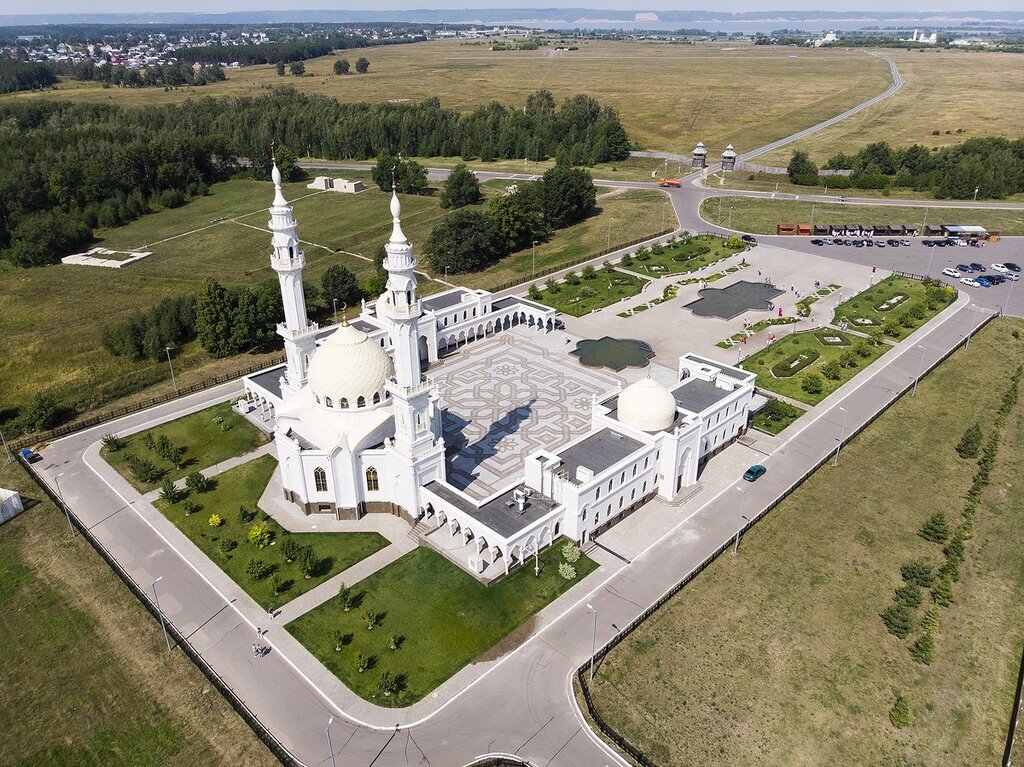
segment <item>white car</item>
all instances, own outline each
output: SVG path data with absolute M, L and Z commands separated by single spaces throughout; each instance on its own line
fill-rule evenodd
M 949 277 L 954 278 L 961 278 L 961 272 L 958 271 L 952 268 L 946 268 L 942 270 L 942 274 Z
M 1010 281 L 1019 281 L 1020 278 L 1019 275 L 1012 272 L 1007 272 L 1005 276 Z
M 1004 264 L 1000 263 L 992 263 L 991 266 L 991 270 L 1005 274 L 1009 273 L 1010 271 Z
M 960 283 L 972 287 L 980 287 L 980 283 L 978 283 L 975 279 L 968 277 L 964 277 L 960 279 Z

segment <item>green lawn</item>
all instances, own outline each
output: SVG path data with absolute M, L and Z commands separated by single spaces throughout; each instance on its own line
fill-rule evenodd
M 233 766 L 270 767 L 276 760 L 181 651 L 167 654 L 159 626 L 81 536 L 69 541 L 64 516 L 47 500 L 0 527 L 0 641 L 5 656 L 0 668 L 0 722 L 0 763 L 9 767 L 68 767 L 86 765 L 109 767 L 190 767 L 201 764 L 221 764 L 229 753 Z M 17 465 L 0 462 L 0 486 L 19 490 L 26 501 L 46 498 Z
M 833 317 L 833 323 L 845 320 L 852 328 L 897 339 L 904 337 L 923 325 L 956 299 L 954 291 L 948 287 L 935 285 L 929 287 L 922 282 L 894 275 L 885 279 L 836 307 Z
M 271 518 L 263 519 L 260 512 L 253 520 L 244 523 L 240 520 L 239 507 L 244 505 L 251 513 L 256 511 L 258 502 L 278 462 L 272 455 L 262 457 L 218 475 L 213 490 L 187 499 L 200 505 L 200 511 L 186 516 L 183 499 L 172 505 L 160 499 L 155 505 L 194 543 L 217 565 L 263 607 L 278 606 L 302 594 L 388 545 L 387 540 L 377 533 L 289 533 Z M 303 547 L 312 547 L 319 564 L 312 578 L 305 578 L 300 570 L 298 560 L 288 563 L 283 553 L 284 542 L 290 538 Z M 267 524 L 274 543 L 259 550 L 247 540 L 248 530 L 259 521 Z M 253 578 L 245 570 L 250 560 L 262 561 L 273 567 L 272 573 L 260 579 Z M 219 527 L 210 527 L 209 520 L 214 513 L 224 521 Z M 232 541 L 237 545 L 227 552 L 220 548 L 225 541 Z M 279 580 L 280 594 L 274 594 L 274 578 Z
M 824 225 L 853 224 L 873 225 L 888 224 L 923 225 L 926 210 L 928 224 L 979 225 L 1004 235 L 1024 235 L 1024 210 L 933 208 L 892 205 L 874 205 L 831 203 L 813 203 L 801 201 L 738 197 L 707 198 L 701 205 L 700 215 L 708 222 L 755 234 L 776 235 L 778 224 L 818 224 Z M 719 220 L 719 199 L 721 199 L 721 220 Z M 813 190 L 802 194 L 814 194 Z
M 653 278 L 693 272 L 708 265 L 743 251 L 746 247 L 738 249 L 729 247 L 726 240 L 718 237 L 703 235 L 685 241 L 681 241 L 659 248 L 660 253 L 652 252 L 655 250 L 645 248 L 641 254 L 630 259 L 631 263 L 621 265 L 631 271 L 647 275 Z
M 741 365 L 745 369 L 757 374 L 757 386 L 812 405 L 818 403 L 877 359 L 891 347 L 877 340 L 870 341 L 829 328 L 815 331 L 784 335 L 769 346 L 745 359 Z M 822 390 L 816 393 L 805 391 L 802 387 L 805 375 L 812 371 L 821 374 Z M 822 366 L 833 362 L 839 363 L 838 378 L 832 379 L 822 373 Z
M 752 420 L 752 426 L 759 430 L 775 435 L 780 433 L 806 412 L 806 411 L 794 405 L 776 400 L 773 406 L 771 399 L 768 405 L 757 413 Z
M 534 614 L 598 567 L 585 555 L 576 563 L 577 579 L 569 582 L 559 575 L 560 542 L 540 553 L 542 573 L 536 578 L 530 562 L 488 588 L 430 548 L 421 547 L 353 586 L 357 606 L 343 613 L 337 597 L 290 622 L 287 629 L 348 687 L 363 698 L 384 706 L 406 706 L 418 701 L 467 664 L 496 645 Z M 405 690 L 387 698 L 376 689 L 382 671 L 404 678 Z M 382 616 L 378 626 L 369 631 L 363 616 L 367 609 Z M 375 665 L 361 673 L 357 672 L 357 655 L 375 659 Z M 388 649 L 391 635 L 404 637 L 398 650 Z M 336 653 L 336 637 L 343 634 L 343 648 Z M 512 646 L 488 653 L 496 657 Z
M 577 317 L 639 294 L 647 283 L 645 280 L 618 270 L 599 269 L 591 279 L 581 278 L 578 284 L 574 285 L 563 282 L 556 283 L 554 288 L 544 288 L 534 299 L 564 313 Z
M 193 471 L 201 471 L 229 458 L 249 453 L 269 441 L 265 434 L 233 410 L 229 401 L 129 436 L 125 438 L 125 447 L 117 451 L 101 447 L 101 456 L 142 493 L 159 486 L 161 482 L 145 483 L 136 478 L 125 462 L 126 456 L 130 454 L 150 460 L 165 470 L 164 476 L 176 480 Z M 152 450 L 145 447 L 144 441 L 147 434 L 155 440 L 161 435 L 167 436 L 173 446 L 185 448 L 185 465 L 180 470 L 163 460 Z
M 960 350 L 922 381 L 915 397 L 904 397 L 844 448 L 837 468 L 828 462 L 743 538 L 738 555 L 720 557 L 609 654 L 599 669 L 592 692 L 602 717 L 662 767 L 705 765 L 818 767 L 828 765 L 961 767 L 999 764 L 1024 641 L 1024 483 L 1024 399 L 1011 414 L 989 487 L 984 493 L 960 580 L 953 585 L 954 604 L 940 611 L 936 658 L 930 666 L 915 662 L 907 650 L 919 632 L 902 641 L 887 632 L 878 614 L 892 603 L 902 563 L 922 556 L 941 563 L 941 547 L 918 536 L 921 525 L 935 510 L 946 510 L 955 526 L 978 463 L 960 458 L 953 449 L 966 429 L 978 420 L 986 441 L 1010 375 L 1024 360 L 1024 342 L 1010 332 L 1024 329 L 1020 319 L 995 320 L 967 350 Z M 895 729 L 887 716 L 900 691 L 912 697 L 914 718 L 909 728 Z

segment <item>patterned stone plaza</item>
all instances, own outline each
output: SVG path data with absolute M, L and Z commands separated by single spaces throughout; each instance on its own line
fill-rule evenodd
M 614 389 L 622 379 L 606 371 L 583 368 L 568 352 L 575 344 L 564 344 L 564 334 L 541 334 L 527 330 L 512 330 L 478 343 L 430 368 L 429 375 L 440 384 L 445 411 L 443 425 L 450 483 L 479 499 L 502 489 L 515 475 L 521 475 L 524 456 L 535 449 L 557 447 L 585 433 L 590 427 L 592 396 Z

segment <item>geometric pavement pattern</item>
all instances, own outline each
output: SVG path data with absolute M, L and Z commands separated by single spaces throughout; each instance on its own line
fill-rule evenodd
M 430 367 L 430 375 L 440 386 L 449 483 L 480 499 L 500 490 L 512 476 L 521 476 L 523 458 L 536 449 L 558 447 L 589 430 L 592 397 L 615 389 L 621 379 L 599 371 L 582 368 L 575 358 L 551 351 L 507 330 L 492 338 L 468 344 L 454 356 Z

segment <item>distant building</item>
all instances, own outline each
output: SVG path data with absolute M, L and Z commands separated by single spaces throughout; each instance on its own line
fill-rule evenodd
M 348 193 L 356 193 L 365 190 L 366 187 L 363 181 L 350 181 L 346 179 L 323 176 L 318 176 L 306 187 L 310 189 Z
M 737 155 L 732 144 L 729 144 L 726 149 L 722 154 L 721 159 L 722 171 L 734 171 L 737 159 Z
M 21 513 L 24 509 L 20 494 L 16 491 L 0 488 L 0 525 Z

